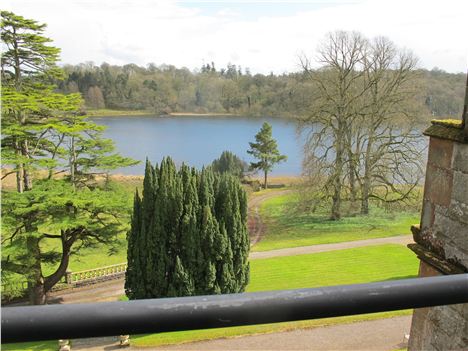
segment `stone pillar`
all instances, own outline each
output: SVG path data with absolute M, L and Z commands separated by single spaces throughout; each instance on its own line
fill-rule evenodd
M 447 120 L 449 121 L 433 121 L 432 126 L 426 130 L 424 134 L 430 137 L 429 151 L 424 191 L 423 206 L 420 225 L 411 227 L 415 243 L 407 246 L 417 254 L 420 261 L 419 276 L 424 277 L 448 274 L 456 274 L 468 272 L 468 136 L 465 135 L 461 121 Z M 409 351 L 422 350 L 468 350 L 468 304 L 460 304 L 418 309 L 414 310 L 408 348 Z

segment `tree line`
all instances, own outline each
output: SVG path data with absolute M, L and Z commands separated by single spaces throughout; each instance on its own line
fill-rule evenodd
M 160 65 L 150 64 L 144 67 L 133 64 L 118 66 L 105 63 L 98 66 L 92 63 L 64 66 L 65 78 L 57 82 L 60 93 L 80 93 L 85 100 L 85 109 L 98 109 L 103 108 L 137 110 L 145 110 L 159 114 L 165 114 L 173 112 L 220 113 L 231 113 L 249 115 L 291 116 L 293 112 L 303 104 L 307 105 L 308 95 L 304 90 L 309 73 L 304 71 L 294 73 L 275 75 L 254 74 L 233 64 L 221 69 L 216 68 L 214 63 L 205 65 L 199 70 L 191 71 L 186 68 L 180 68 L 170 65 Z M 451 74 L 435 68 L 431 70 L 418 69 L 414 67 L 415 73 L 414 78 L 419 88 L 418 94 L 412 97 L 414 105 L 421 107 L 419 113 L 428 116 L 459 116 L 463 105 L 463 94 L 464 74 Z M 319 75 L 321 69 L 313 69 Z

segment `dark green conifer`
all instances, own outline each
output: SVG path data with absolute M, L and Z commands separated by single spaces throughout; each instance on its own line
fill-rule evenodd
M 202 294 L 230 293 L 243 291 L 248 283 L 248 258 L 249 245 L 246 224 L 246 195 L 237 178 L 228 174 L 222 175 L 215 173 L 209 168 L 198 171 L 183 164 L 178 171 L 171 158 L 164 158 L 159 166 L 153 167 L 147 161 L 142 200 L 136 193 L 131 228 L 129 233 L 128 256 L 129 268 L 127 272 L 126 291 L 128 297 L 132 299 L 156 297 L 183 296 Z
M 139 237 L 141 230 L 140 226 L 141 222 L 141 201 L 137 190 L 134 199 L 134 205 L 131 226 L 127 236 L 128 247 L 127 256 L 128 267 L 126 271 L 125 286 L 126 295 L 131 299 L 137 298 L 144 292 L 144 288 L 142 285 L 144 278 L 141 273 L 139 261 L 140 254 Z

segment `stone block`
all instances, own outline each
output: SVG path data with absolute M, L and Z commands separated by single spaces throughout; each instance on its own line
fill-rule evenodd
M 468 258 L 466 254 L 468 251 L 468 226 L 460 221 L 458 221 L 436 212 L 433 230 L 432 232 L 434 236 L 432 241 L 442 246 L 443 256 L 444 257 L 454 262 L 461 263 L 466 268 L 468 268 Z
M 457 220 L 467 225 L 468 225 L 468 205 L 464 203 L 453 200 L 452 199 L 450 206 L 448 210 L 448 217 L 449 217 L 454 220 Z
M 453 160 L 453 169 L 459 171 L 466 173 L 468 173 L 468 144 L 455 143 L 453 153 L 454 153 Z
M 452 171 L 428 165 L 427 169 L 424 195 L 424 199 L 438 205 L 449 207 L 452 193 L 452 188 L 453 176 Z
M 453 191 L 453 195 L 452 199 L 465 204 L 468 205 L 468 173 L 464 173 L 460 171 L 454 171 L 453 174 L 453 181 L 452 179 L 453 184 L 452 187 Z
M 423 205 L 421 217 L 421 228 L 431 227 L 434 223 L 435 209 L 433 204 L 428 200 L 423 200 Z
M 454 142 L 450 140 L 446 140 L 433 137 L 431 137 L 430 140 L 428 158 L 428 163 L 438 167 L 449 169 L 452 167 L 452 156 L 453 152 Z

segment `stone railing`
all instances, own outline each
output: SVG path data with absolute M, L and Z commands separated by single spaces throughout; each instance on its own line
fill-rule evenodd
M 63 278 L 52 290 L 55 291 L 92 284 L 104 281 L 120 278 L 124 276 L 127 268 L 127 262 L 124 263 L 116 264 L 83 271 L 73 272 L 68 270 Z M 9 301 L 13 299 L 22 297 L 27 295 L 28 287 L 28 281 L 21 281 L 1 285 L 2 301 Z
M 107 266 L 94 269 L 75 272 L 67 271 L 65 277 L 65 283 L 72 286 L 81 285 L 102 281 L 109 280 L 117 278 L 124 276 L 127 268 L 127 262 L 123 263 Z

